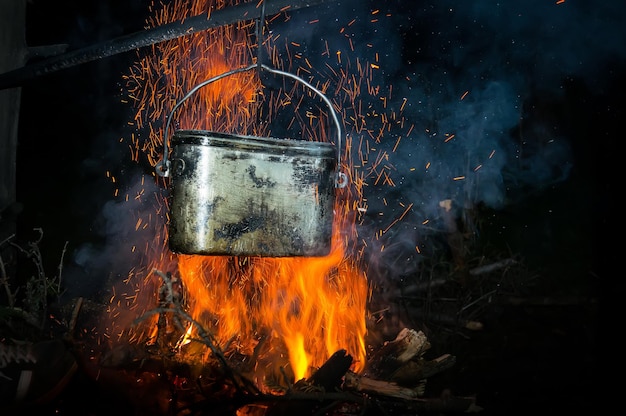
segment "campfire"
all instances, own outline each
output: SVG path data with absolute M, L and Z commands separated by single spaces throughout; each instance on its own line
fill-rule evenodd
M 385 252 L 382 236 L 399 224 L 413 205 L 402 205 L 400 212 L 372 236 L 363 235 L 359 228 L 369 207 L 365 192 L 367 185 L 393 187 L 391 155 L 377 147 L 390 127 L 402 129 L 408 137 L 414 126 L 404 124 L 401 107 L 383 115 L 377 109 L 387 98 L 372 77 L 383 63 L 350 56 L 350 39 L 345 50 L 334 50 L 326 43 L 323 57 L 334 64 L 315 69 L 300 46 L 267 27 L 274 19 L 289 19 L 289 10 L 281 14 L 219 27 L 161 43 L 141 55 L 126 76 L 129 102 L 136 110 L 133 122 L 136 132 L 128 141 L 132 160 L 156 168 L 168 151 L 167 127 L 179 104 L 172 130 L 209 131 L 252 137 L 288 136 L 311 142 L 330 143 L 339 149 L 337 169 L 346 181 L 334 190 L 332 229 L 327 254 L 307 256 L 259 256 L 222 253 L 215 255 L 173 252 L 170 244 L 172 216 L 171 179 L 155 174 L 143 176 L 140 188 L 124 196 L 125 201 L 139 201 L 152 207 L 149 214 L 136 213 L 135 230 L 148 232 L 151 237 L 142 247 L 134 246 L 143 259 L 114 287 L 106 312 L 97 316 L 101 326 L 94 333 L 99 349 L 83 364 L 94 378 L 135 392 L 139 401 L 149 398 L 157 413 L 194 414 L 216 408 L 241 415 L 290 413 L 356 414 L 368 407 L 372 395 L 402 409 L 430 411 L 479 411 L 472 397 L 425 398 L 425 380 L 453 366 L 456 358 L 448 353 L 426 359 L 431 345 L 424 331 L 400 327 L 393 338 L 372 346 L 366 336 L 377 315 L 370 310 L 374 286 L 367 274 L 373 246 Z M 148 24 L 154 27 L 231 6 L 227 1 L 206 0 L 190 2 L 174 1 L 155 11 Z M 304 86 L 260 71 L 263 67 L 289 74 L 330 98 L 330 109 Z M 208 79 L 217 79 L 181 104 L 181 97 Z M 346 132 L 334 138 L 332 119 L 336 111 Z M 74 305 L 74 317 L 90 309 L 82 299 Z
M 48 16 L 58 5 L 30 1 L 31 18 L 26 28 L 15 18 L 17 57 L 29 63 L 1 75 L 0 89 L 10 89 L 4 118 L 19 129 L 19 148 L 11 134 L 7 159 L 18 164 L 17 194 L 3 199 L 0 220 L 0 414 L 103 415 L 257 415 L 456 414 L 460 412 L 525 413 L 597 409 L 599 296 L 605 293 L 610 254 L 596 232 L 610 205 L 607 163 L 594 163 L 610 146 L 620 101 L 612 94 L 622 82 L 613 25 L 600 24 L 602 13 L 617 20 L 615 7 L 567 2 L 537 3 L 530 13 L 521 6 L 477 7 L 460 2 L 449 8 L 433 4 L 408 9 L 399 2 L 176 0 L 151 5 L 143 29 L 137 3 L 97 6 L 74 2 L 60 8 L 63 25 Z M 82 34 L 76 43 L 93 45 L 63 53 L 67 45 L 39 45 Z M 49 80 L 47 75 L 97 58 L 100 62 Z M 104 43 L 92 44 L 128 25 L 140 30 Z M 41 139 L 44 124 L 49 131 L 63 131 L 62 141 Z M 130 51 L 111 65 L 103 58 Z
M 169 122 L 177 130 L 225 132 L 239 135 L 272 136 L 284 133 L 310 141 L 334 143 L 331 113 L 336 110 L 348 129 L 346 145 L 340 150 L 338 171 L 345 172 L 347 186 L 336 189 L 333 212 L 331 244 L 327 255 L 278 257 L 173 253 L 168 246 L 172 219 L 169 178 L 154 176 L 145 180 L 157 181 L 160 191 L 151 195 L 140 193 L 126 198 L 153 199 L 154 211 L 148 218 L 137 217 L 136 229 L 152 228 L 155 240 L 146 242 L 144 264 L 138 265 L 115 290 L 110 302 L 105 332 L 111 347 L 101 360 L 109 367 L 121 368 L 154 361 L 172 374 L 172 381 L 189 385 L 210 379 L 211 388 L 203 384 L 204 400 L 223 399 L 223 395 L 234 397 L 242 392 L 253 405 L 295 395 L 307 400 L 318 398 L 360 403 L 366 396 L 352 396 L 353 392 L 372 392 L 416 401 L 425 378 L 452 365 L 454 357 L 446 355 L 408 371 L 410 381 L 403 386 L 385 378 L 407 363 L 421 361 L 430 344 L 423 333 L 405 327 L 392 342 L 368 358 L 366 343 L 369 298 L 372 290 L 363 256 L 368 241 L 356 229 L 368 207 L 363 191 L 368 181 L 394 186 L 388 172 L 388 155 L 374 149 L 385 129 L 370 131 L 365 119 L 381 115 L 361 113 L 365 98 L 376 97 L 380 88 L 370 82 L 380 62 L 350 61 L 349 51 L 326 49 L 326 59 L 333 60 L 343 69 L 323 72 L 311 67 L 306 55 L 287 39 L 265 27 L 272 22 L 261 19 L 224 26 L 161 43 L 139 58 L 126 77 L 131 103 L 137 109 L 134 120 L 137 131 L 148 131 L 147 141 L 144 134 L 133 135 L 130 145 L 133 160 L 156 166 L 167 152 Z M 196 1 L 191 4 L 176 1 L 155 11 L 148 24 L 158 26 L 229 6 L 229 1 Z M 295 82 L 266 80 L 279 88 L 265 87 L 262 71 L 235 71 L 268 59 L 267 65 L 295 76 L 322 93 L 332 95 L 332 108 L 325 108 L 319 98 Z M 216 79 L 182 104 L 181 96 L 208 79 Z M 400 123 L 401 113 L 385 117 L 385 124 Z M 267 19 L 288 19 L 288 12 Z M 284 132 L 274 133 L 275 125 L 283 126 Z M 469 407 L 472 401 L 463 400 L 461 406 Z
M 297 380 L 310 375 L 311 369 L 318 367 L 336 351 L 344 347 L 354 358 L 353 370 L 357 371 L 363 367 L 366 352 L 364 342 L 368 283 L 354 246 L 355 222 L 362 202 L 355 198 L 359 190 L 352 178 L 352 186 L 338 191 L 334 212 L 332 243 L 328 255 L 312 257 L 283 257 L 217 256 L 174 254 L 169 251 L 167 223 L 171 221 L 170 200 L 155 195 L 157 216 L 138 219 L 138 227 L 147 226 L 162 230 L 151 243 L 152 255 L 142 269 L 143 277 L 137 272 L 126 281 L 127 286 L 142 293 L 141 297 L 129 294 L 128 289 L 120 288 L 112 301 L 111 326 L 128 324 L 115 319 L 122 309 L 149 312 L 165 287 L 170 288 L 172 283 L 163 277 L 170 275 L 182 285 L 183 296 L 179 299 L 171 293 L 164 294 L 171 304 L 175 299 L 204 330 L 213 333 L 216 346 L 227 352 L 251 356 L 260 342 L 269 344 L 268 350 L 289 358 L 289 370 Z M 138 111 L 135 119 L 138 129 L 149 123 L 150 137 L 147 143 L 134 142 L 133 154 L 139 161 L 143 156 L 155 165 L 165 138 L 163 130 L 152 126 L 161 125 L 182 91 L 189 91 L 201 81 L 250 64 L 254 56 L 251 51 L 257 44 L 250 44 L 256 26 L 253 21 L 222 27 L 159 45 L 154 54 L 146 55 L 132 70 L 127 80 Z M 302 113 L 311 119 L 304 122 L 301 135 L 328 142 L 329 137 L 323 126 L 328 116 L 310 109 L 297 111 L 304 94 L 294 86 L 292 90 L 264 92 L 257 72 L 241 72 L 218 81 L 201 90 L 179 109 L 176 122 L 180 128 L 268 136 L 269 123 L 257 123 L 258 117 L 271 117 L 275 113 L 291 113 L 293 128 L 297 130 Z M 111 331 L 122 335 L 126 342 L 163 341 L 158 316 L 154 315 L 136 327 Z M 163 9 L 152 24 L 162 25 L 223 4 L 200 3 L 189 9 L 187 5 L 176 3 Z M 166 343 L 171 348 L 178 346 L 178 354 L 185 355 L 185 344 L 196 337 L 198 328 L 187 323 L 187 328 Z M 277 56 L 272 38 L 265 40 L 271 56 Z M 130 303 L 119 299 L 133 299 Z M 276 66 L 285 64 L 276 60 Z

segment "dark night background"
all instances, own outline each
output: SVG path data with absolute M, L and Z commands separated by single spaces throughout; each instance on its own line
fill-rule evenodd
M 295 11 L 291 20 L 272 29 L 303 45 L 314 65 L 322 46 L 316 42 L 356 18 L 350 29 L 356 55 L 371 60 L 372 50 L 381 53 L 381 85 L 393 84 L 394 96 L 410 100 L 403 115 L 415 124 L 414 137 L 404 139 L 394 162 L 399 172 L 398 186 L 384 195 L 370 191 L 369 203 L 372 213 L 383 209 L 381 197 L 416 203 L 412 214 L 387 242 L 397 250 L 387 259 L 379 259 L 379 267 L 406 277 L 423 260 L 400 251 L 412 249 L 420 235 L 420 220 L 437 216 L 433 209 L 438 201 L 462 192 L 451 187 L 450 177 L 467 169 L 467 155 L 479 157 L 496 148 L 498 157 L 485 167 L 465 198 L 483 209 L 481 238 L 521 256 L 541 276 L 540 294 L 596 298 L 598 308 L 572 307 L 552 314 L 554 321 L 546 322 L 544 312 L 527 311 L 523 318 L 508 309 L 500 310 L 485 332 L 458 344 L 459 368 L 441 383 L 458 384 L 457 394 L 479 393 L 488 414 L 524 414 L 531 411 L 593 411 L 604 399 L 597 395 L 602 384 L 595 359 L 613 360 L 614 346 L 599 328 L 611 327 L 617 312 L 608 300 L 623 287 L 617 261 L 622 219 L 616 209 L 619 158 L 617 142 L 621 140 L 626 74 L 626 5 L 619 1 L 544 1 L 510 2 L 482 1 L 352 1 Z M 136 175 L 150 170 L 130 162 L 127 145 L 121 139 L 130 136 L 131 109 L 119 103 L 124 91 L 123 76 L 137 55 L 129 52 L 55 72 L 23 84 L 18 154 L 18 201 L 23 204 L 18 236 L 27 241 L 33 227 L 43 227 L 42 249 L 53 274 L 65 240 L 69 242 L 64 278 L 68 296 L 102 296 L 106 291 L 112 272 L 129 268 L 110 248 L 124 238 L 111 214 L 114 186 L 105 174 L 110 170 L 121 180 L 121 191 L 132 188 Z M 100 2 L 32 0 L 27 8 L 27 43 L 31 46 L 65 43 L 73 50 L 141 30 L 148 15 L 147 2 L 136 0 Z M 432 136 L 427 131 L 469 138 L 454 146 L 430 147 Z M 429 160 L 438 161 L 430 176 L 415 177 L 402 173 Z M 374 9 L 380 9 L 377 24 L 369 23 Z M 458 100 L 463 91 L 470 91 L 467 100 Z M 377 227 L 375 214 L 368 225 Z M 305 23 L 319 17 L 319 25 Z M 396 143 L 391 131 L 388 146 Z

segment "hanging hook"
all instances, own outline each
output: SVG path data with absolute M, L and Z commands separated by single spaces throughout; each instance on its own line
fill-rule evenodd
M 265 23 L 265 4 L 266 4 L 265 0 L 262 0 L 261 12 L 256 24 L 257 44 L 257 73 L 260 78 L 262 66 L 261 53 L 263 41 L 263 31 Z

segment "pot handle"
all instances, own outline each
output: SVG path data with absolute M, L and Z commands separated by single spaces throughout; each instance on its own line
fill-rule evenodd
M 168 149 L 169 129 L 172 117 L 177 108 L 200 88 L 208 84 L 223 78 L 237 73 L 251 70 L 259 67 L 270 72 L 288 77 L 300 82 L 317 94 L 327 105 L 337 128 L 337 141 L 338 171 L 335 180 L 335 188 L 342 188 L 346 186 L 348 182 L 347 175 L 341 171 L 341 163 L 342 129 L 338 117 L 329 99 L 320 91 L 305 80 L 293 74 L 280 70 L 271 68 L 263 64 L 253 64 L 246 67 L 231 70 L 209 79 L 197 85 L 184 96 L 173 108 L 167 118 L 163 142 L 163 160 L 159 161 L 155 166 L 156 173 L 160 176 L 165 177 L 169 176 L 171 166 L 171 162 L 168 158 Z

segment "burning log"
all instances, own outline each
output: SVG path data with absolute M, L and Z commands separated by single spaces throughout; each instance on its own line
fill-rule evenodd
M 455 356 L 444 354 L 432 360 L 425 359 L 424 355 L 432 346 L 423 332 L 404 327 L 393 340 L 386 343 L 369 359 L 364 373 L 358 374 L 350 370 L 354 358 L 344 350 L 337 351 L 309 377 L 290 384 L 287 375 L 283 373 L 287 387 L 281 391 L 273 388 L 273 393 L 264 392 L 239 371 L 236 357 L 222 353 L 208 333 L 198 326 L 198 336 L 194 341 L 206 345 L 214 351 L 213 358 L 199 365 L 180 361 L 175 354 L 155 351 L 160 346 L 155 344 L 150 348 L 133 345 L 123 345 L 106 355 L 95 369 L 92 359 L 82 365 L 83 370 L 89 366 L 91 377 L 121 395 L 128 395 L 128 399 L 134 406 L 141 407 L 139 414 L 149 408 L 153 414 L 173 415 L 194 414 L 230 414 L 264 416 L 307 414 L 351 415 L 372 410 L 396 408 L 400 411 L 449 412 L 472 412 L 481 410 L 473 397 L 456 397 L 447 393 L 439 397 L 424 397 L 426 379 L 447 369 L 455 363 Z M 143 317 L 162 314 L 175 315 L 182 321 L 192 321 L 172 295 L 176 294 L 175 281 L 168 281 L 169 275 L 159 273 L 168 289 L 161 291 L 159 308 Z M 74 307 L 74 315 L 85 308 L 83 304 Z M 171 326 L 174 320 L 168 320 Z
M 304 384 L 325 390 L 326 391 L 331 391 L 340 388 L 343 377 L 349 369 L 353 361 L 351 356 L 344 350 L 340 350 L 332 355 L 311 377 L 306 380 Z M 296 383 L 296 387 L 298 387 L 298 383 Z
M 343 349 L 336 352 L 309 377 L 294 382 L 281 366 L 282 380 L 274 386 L 266 376 L 264 387 L 257 385 L 238 361 L 239 355 L 224 353 L 210 332 L 183 310 L 179 282 L 169 274 L 155 271 L 162 279 L 156 308 L 139 317 L 135 323 L 154 318 L 158 331 L 167 334 L 168 328 L 174 326 L 181 332 L 188 325 L 194 326 L 196 335 L 190 345 L 209 348 L 211 355 L 200 363 L 185 362 L 175 353 L 181 346 L 172 347 L 172 342 L 159 342 L 159 336 L 152 336 L 145 345 L 123 345 L 101 358 L 98 368 L 90 368 L 93 379 L 106 380 L 112 389 L 117 389 L 137 406 L 151 405 L 158 411 L 154 414 L 180 414 L 211 411 L 211 414 L 253 414 L 257 416 L 269 416 L 289 414 L 329 414 L 338 416 L 365 412 L 372 406 L 386 409 L 390 407 L 423 411 L 478 411 L 474 398 L 448 395 L 432 398 L 425 397 L 425 385 L 428 378 L 455 365 L 455 357 L 446 353 L 429 361 L 423 356 L 432 347 L 424 332 L 406 328 L 402 329 L 393 340 L 385 343 L 368 360 L 363 373 L 352 372 L 353 357 Z M 139 378 L 145 391 L 133 391 Z M 147 396 L 160 398 L 146 403 Z
M 397 399 L 401 399 L 405 408 L 414 410 L 440 412 L 478 412 L 483 409 L 476 405 L 475 397 L 457 397 L 445 392 L 441 397 L 431 398 L 423 398 L 425 379 L 454 365 L 455 357 L 445 354 L 431 361 L 423 361 L 420 365 L 412 360 L 420 356 L 431 346 L 423 333 L 404 328 L 398 335 L 395 340 L 386 344 L 380 352 L 376 354 L 378 361 L 405 363 L 393 373 L 390 380 L 380 380 L 357 374 L 349 370 L 352 359 L 343 349 L 335 353 L 308 379 L 299 381 L 285 396 L 274 397 L 275 402 L 265 409 L 263 415 L 268 416 L 299 413 L 312 414 L 321 414 L 322 410 L 328 414 L 343 414 L 341 409 L 346 407 L 348 403 L 363 407 L 371 406 L 372 396 L 379 407 L 385 399 L 394 400 L 395 406 L 399 406 Z M 415 384 L 416 379 L 420 382 L 414 387 L 408 387 L 400 384 Z M 389 360 L 381 359 L 385 355 L 389 355 Z M 269 400 L 270 396 L 263 396 L 264 400 Z M 360 392 L 367 395 L 355 395 Z M 254 408 L 259 404 L 255 404 L 250 407 Z
M 357 374 L 350 370 L 353 360 L 346 350 L 340 350 L 335 353 L 309 377 L 291 384 L 287 375 L 282 373 L 287 386 L 282 391 L 273 387 L 274 393 L 265 393 L 243 374 L 238 371 L 232 357 L 228 357 L 218 348 L 210 334 L 182 310 L 180 303 L 173 297 L 177 292 L 168 274 L 157 272 L 163 279 L 165 288 L 159 294 L 159 308 L 146 314 L 142 319 L 148 316 L 171 314 L 196 326 L 198 330 L 198 338 L 194 341 L 204 344 L 211 349 L 214 359 L 194 369 L 191 364 L 178 362 L 173 354 L 159 354 L 147 348 L 134 348 L 135 354 L 126 354 L 130 349 L 130 345 L 123 351 L 113 351 L 113 355 L 108 356 L 109 374 L 112 367 L 119 366 L 121 375 L 110 377 L 117 386 L 123 383 L 124 374 L 133 374 L 133 380 L 139 373 L 144 380 L 153 380 L 151 384 L 165 396 L 172 395 L 169 405 L 168 414 L 178 414 L 180 409 L 215 410 L 215 406 L 236 409 L 238 414 L 252 414 L 266 416 L 289 414 L 315 414 L 322 412 L 335 415 L 354 414 L 355 407 L 362 411 L 371 406 L 403 406 L 407 409 L 426 411 L 480 411 L 473 397 L 454 397 L 450 395 L 434 398 L 424 398 L 426 379 L 451 367 L 455 362 L 455 357 L 446 353 L 432 360 L 426 360 L 423 355 L 432 347 L 424 332 L 406 328 L 401 330 L 393 340 L 384 344 L 368 361 L 364 374 Z M 181 380 L 185 380 L 185 389 L 181 388 Z

